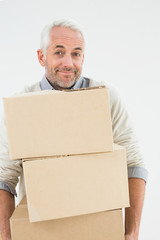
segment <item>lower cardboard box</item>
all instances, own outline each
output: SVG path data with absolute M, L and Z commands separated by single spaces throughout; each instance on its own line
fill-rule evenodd
M 122 209 L 115 210 L 83 215 L 66 218 L 52 220 L 33 223 L 29 223 L 29 219 L 27 205 L 24 199 L 15 210 L 10 220 L 12 240 L 74 240 L 124 240 L 123 220 Z

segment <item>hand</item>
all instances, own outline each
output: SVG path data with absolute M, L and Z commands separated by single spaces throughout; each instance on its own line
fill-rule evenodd
M 0 240 L 13 240 L 9 237 L 10 238 L 6 237 L 2 237 L 0 234 Z
M 11 237 L 7 237 L 3 236 L 0 235 L 0 240 L 12 240 Z
M 138 240 L 138 237 L 132 235 L 126 234 L 125 236 L 125 240 Z

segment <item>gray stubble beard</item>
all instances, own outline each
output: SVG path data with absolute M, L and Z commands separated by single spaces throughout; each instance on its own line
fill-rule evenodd
M 75 74 L 74 78 L 70 80 L 72 82 L 68 85 L 70 86 L 63 85 L 64 82 L 63 81 L 61 86 L 61 82 L 60 80 L 57 76 L 58 68 L 57 68 L 53 70 L 55 71 L 53 72 L 54 71 L 50 71 L 48 72 L 46 68 L 46 77 L 47 79 L 53 87 L 53 88 L 57 89 L 61 88 L 59 89 L 69 89 L 73 87 L 80 77 L 81 75 L 81 71 L 76 70 L 75 73 Z M 54 78 L 54 82 L 53 80 Z

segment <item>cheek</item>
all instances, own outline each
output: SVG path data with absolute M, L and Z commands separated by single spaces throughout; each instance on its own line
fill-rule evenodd
M 53 62 L 53 61 L 49 63 L 48 68 L 53 71 L 58 67 L 60 66 L 60 64 L 56 62 Z
M 46 61 L 49 68 L 55 68 L 61 64 L 61 63 L 60 59 L 55 58 L 51 55 L 48 55 Z
M 75 64 L 74 64 L 76 68 L 80 70 L 82 67 L 83 63 L 82 59 L 80 60 L 75 62 Z

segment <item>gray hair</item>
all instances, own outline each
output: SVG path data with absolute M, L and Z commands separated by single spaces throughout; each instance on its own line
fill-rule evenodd
M 40 47 L 42 50 L 45 57 L 46 55 L 47 49 L 50 43 L 50 36 L 51 30 L 55 27 L 63 27 L 68 28 L 70 29 L 81 33 L 83 39 L 84 41 L 84 37 L 81 26 L 75 21 L 71 19 L 67 19 L 65 20 L 57 20 L 48 25 L 46 25 L 42 31 L 41 36 Z

